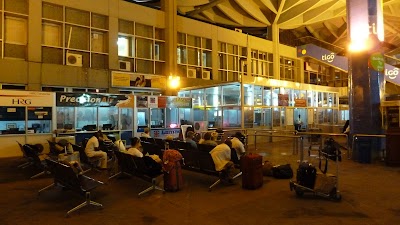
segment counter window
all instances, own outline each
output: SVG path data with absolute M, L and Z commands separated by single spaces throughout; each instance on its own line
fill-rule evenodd
M 222 104 L 225 105 L 235 105 L 239 106 L 241 104 L 240 97 L 240 85 L 236 84 L 232 84 L 234 85 L 230 85 L 222 86 L 223 102 Z
M 193 108 L 193 120 L 196 121 L 204 121 L 205 119 L 205 111 L 203 107 L 201 108 Z
M 104 130 L 112 130 L 117 129 L 118 121 L 119 121 L 118 108 L 114 107 L 99 107 L 98 110 L 98 117 L 99 129 Z
M 24 134 L 25 132 L 25 118 L 26 116 L 25 107 L 0 107 L 0 126 L 1 134 Z
M 167 120 L 166 128 L 174 128 L 178 127 L 179 122 L 180 122 L 178 117 L 179 113 L 178 114 L 179 110 L 178 108 L 167 108 L 166 110 L 165 108 L 166 114 L 166 122 Z
M 235 107 L 235 108 L 226 109 L 226 107 L 223 111 L 223 127 L 241 127 L 241 111 L 239 107 Z M 253 117 L 251 113 L 250 118 L 251 116 L 251 121 L 253 121 Z
M 98 129 L 97 122 L 97 107 L 78 107 L 77 109 L 76 107 L 77 113 L 77 129 L 81 129 L 85 131 L 93 131 Z
M 165 122 L 164 113 L 165 109 L 153 108 L 152 110 L 151 108 L 151 113 L 150 122 L 151 128 L 165 128 Z
M 144 128 L 142 127 L 148 127 L 149 125 L 148 121 L 149 121 L 148 109 L 138 109 L 137 115 L 138 127 Z
M 191 113 L 192 109 L 190 108 L 180 108 L 179 111 L 179 123 L 180 125 L 184 124 L 183 122 L 187 123 L 191 123 Z M 202 113 L 204 113 L 203 111 Z
M 75 112 L 75 108 L 73 107 L 57 107 L 57 129 L 64 129 L 68 130 L 75 129 L 75 118 L 74 120 Z
M 51 107 L 28 107 L 28 129 L 27 133 L 51 133 L 52 109 Z
M 221 110 L 217 107 L 215 108 L 207 108 L 208 124 L 209 128 L 221 128 L 222 123 L 221 118 L 222 120 L 222 114 Z
M 118 128 L 120 128 L 122 130 L 132 130 L 133 128 L 132 121 L 133 109 L 129 108 L 120 108 L 120 116 L 121 114 L 120 120 L 120 124 Z M 138 111 L 140 111 L 139 109 Z

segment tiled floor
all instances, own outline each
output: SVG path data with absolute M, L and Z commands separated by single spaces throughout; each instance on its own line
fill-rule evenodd
M 183 189 L 177 192 L 163 194 L 159 191 L 155 191 L 138 198 L 137 194 L 149 185 L 139 178 L 119 178 L 108 181 L 107 184 L 93 191 L 93 200 L 104 204 L 104 209 L 87 208 L 73 214 L 68 218 L 64 217 L 66 211 L 81 203 L 83 199 L 71 192 L 56 188 L 43 192 L 39 197 L 37 191 L 52 182 L 50 176 L 31 180 L 27 178 L 35 172 L 29 169 L 17 169 L 19 160 L 14 158 L 0 159 L 0 192 L 2 196 L 0 200 L 0 225 L 37 224 L 157 224 L 176 224 L 205 225 L 230 224 L 234 225 L 277 224 L 361 224 L 399 224 L 400 218 L 400 168 L 386 167 L 382 162 L 376 162 L 372 164 L 362 164 L 349 160 L 345 156 L 340 164 L 339 185 L 343 201 L 337 202 L 309 195 L 299 198 L 289 190 L 289 180 L 279 180 L 269 177 L 264 177 L 264 185 L 259 190 L 246 190 L 241 188 L 241 179 L 237 180 L 235 185 L 229 186 L 218 185 L 209 193 L 208 186 L 215 181 L 214 177 L 187 171 L 183 172 L 185 183 Z M 290 142 L 264 144 L 256 153 L 263 155 L 265 159 L 277 164 L 290 163 L 295 170 L 299 156 L 293 155 Z M 94 171 L 88 175 L 102 179 L 104 178 Z M 331 162 L 330 167 L 331 171 L 335 169 L 335 164 Z M 317 162 L 315 158 L 309 158 L 313 162 Z

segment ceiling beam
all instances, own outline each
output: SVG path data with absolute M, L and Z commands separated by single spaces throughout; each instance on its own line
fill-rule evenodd
M 321 39 L 319 34 L 310 26 L 305 26 L 305 29 L 312 35 L 314 35 L 312 36 L 318 39 Z
M 304 13 L 308 11 L 312 8 L 319 3 L 319 0 L 311 0 L 304 2 L 301 4 L 299 4 L 281 14 L 280 19 L 279 17 L 278 23 L 281 24 L 287 23 L 294 19 L 298 17 L 301 17 Z
M 242 14 L 238 13 L 238 11 L 234 9 L 232 5 L 228 1 L 217 5 L 216 7 L 220 9 L 227 17 L 239 24 L 243 26 L 244 25 L 244 17 Z
M 269 26 L 271 24 L 269 21 L 260 9 L 259 6 L 252 1 L 246 0 L 234 0 L 240 7 L 257 20 Z
M 276 14 L 277 13 L 277 9 L 276 9 L 274 4 L 273 4 L 271 0 L 260 0 L 262 4 L 263 4 L 269 9 Z
M 226 0 L 211 0 L 211 2 L 205 5 L 203 5 L 196 9 L 192 11 L 186 13 L 186 15 L 190 17 L 200 13 L 205 10 L 210 9 L 215 6 L 225 1 L 228 1 Z
M 324 27 L 336 38 L 338 38 L 338 36 L 334 30 L 332 26 L 329 22 L 325 21 L 326 22 L 323 22 Z
M 273 22 L 275 25 L 278 21 L 280 16 L 287 1 L 291 1 L 289 0 L 282 0 L 277 4 L 279 4 L 277 12 L 275 18 Z
M 335 0 L 336 1 L 331 1 L 319 6 L 312 9 L 304 13 L 303 17 L 303 21 L 306 23 L 311 20 L 316 18 L 317 17 L 321 16 L 319 15 L 327 14 L 327 12 L 331 11 L 332 7 L 336 7 L 334 6 L 339 2 Z M 340 4 L 342 4 L 341 2 Z

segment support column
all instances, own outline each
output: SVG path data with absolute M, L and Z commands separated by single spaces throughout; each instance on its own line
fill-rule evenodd
M 381 41 L 383 41 L 383 29 L 381 35 L 380 32 L 381 25 L 383 27 L 383 23 L 379 18 L 383 18 L 381 10 L 379 0 L 372 0 L 368 1 L 358 0 L 347 1 L 348 26 L 350 45 L 348 57 L 349 59 L 349 94 L 350 128 L 350 135 L 361 134 L 377 135 L 382 133 L 382 125 L 380 107 L 381 100 L 384 96 L 384 60 L 381 48 Z M 378 138 L 358 138 L 359 142 L 356 146 L 353 146 L 353 159 L 364 163 L 368 163 L 373 159 L 373 154 L 377 152 L 379 144 Z
M 280 78 L 280 62 L 279 43 L 279 28 L 276 22 L 275 21 L 272 25 L 272 33 L 273 51 L 273 78 L 279 80 Z
M 176 0 L 161 0 L 162 8 L 163 12 L 164 10 L 165 16 L 165 26 L 166 60 L 166 65 L 165 70 L 166 80 L 168 84 L 168 76 L 172 75 L 173 76 L 177 76 L 177 55 L 176 51 L 177 47 L 177 5 Z M 167 83 L 166 89 L 166 95 L 176 95 L 178 90 L 174 90 L 168 87 Z

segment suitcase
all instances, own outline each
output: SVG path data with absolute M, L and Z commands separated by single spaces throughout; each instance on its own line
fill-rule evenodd
M 249 154 L 241 157 L 241 161 L 242 181 L 242 188 L 249 189 L 256 189 L 262 186 L 263 184 L 263 173 L 262 156 L 258 154 Z
M 316 169 L 312 164 L 304 162 L 301 162 L 297 171 L 297 177 L 296 175 L 297 182 L 299 185 L 312 189 L 314 188 L 316 177 Z
M 183 180 L 181 167 L 180 160 L 182 160 L 182 155 L 176 150 L 165 150 L 163 156 L 164 184 L 164 190 L 167 191 L 176 191 L 180 190 L 183 185 Z

